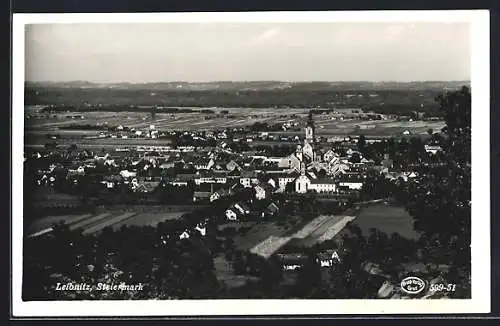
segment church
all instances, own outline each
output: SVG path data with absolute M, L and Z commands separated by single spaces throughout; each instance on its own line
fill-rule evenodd
M 316 140 L 315 127 L 311 112 L 310 111 L 305 130 L 305 137 L 303 146 L 299 145 L 297 146 L 295 154 L 291 154 L 297 158 L 300 176 L 294 180 L 296 193 L 305 193 L 309 191 L 322 192 L 336 192 L 336 183 L 330 178 L 318 178 L 314 172 L 324 170 L 328 175 L 332 176 L 342 172 L 346 167 L 341 166 L 338 155 L 331 149 L 324 153 L 314 147 Z
M 346 172 L 350 167 L 344 163 L 336 152 L 331 148 L 316 148 L 316 130 L 313 118 L 310 111 L 305 128 L 305 137 L 303 143 L 298 145 L 293 153 L 285 157 L 277 159 L 278 167 L 288 171 L 287 176 L 279 178 L 280 189 L 283 191 L 287 183 L 293 183 L 295 192 L 300 193 L 305 193 L 309 191 L 322 192 L 336 192 L 336 185 L 332 178 L 340 175 Z M 323 173 L 323 177 L 317 177 L 322 175 Z
M 315 127 L 311 112 L 310 111 L 308 118 L 307 124 L 305 128 L 305 138 L 303 146 L 299 145 L 297 146 L 296 155 L 301 161 L 307 164 L 316 161 L 321 161 L 321 155 L 317 155 L 314 149 L 315 137 Z

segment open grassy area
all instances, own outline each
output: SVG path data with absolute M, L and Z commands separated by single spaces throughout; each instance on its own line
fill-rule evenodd
M 93 213 L 79 214 L 72 214 L 53 216 L 48 216 L 37 219 L 28 226 L 27 235 L 33 234 L 52 227 L 55 224 L 62 222 L 68 225 L 72 230 L 80 228 L 87 233 L 93 233 L 102 230 L 104 227 L 109 226 L 116 230 L 124 225 L 145 226 L 155 226 L 159 223 L 166 220 L 180 218 L 182 215 L 195 209 L 195 206 L 188 206 L 172 205 L 170 206 L 128 206 L 106 207 L 98 207 Z
M 261 222 L 256 224 L 245 234 L 240 234 L 234 237 L 235 244 L 238 249 L 243 250 L 248 250 L 263 241 L 267 238 L 271 236 L 277 236 L 282 234 L 286 232 L 287 228 L 286 226 L 279 226 L 274 222 Z
M 352 222 L 359 226 L 365 236 L 368 236 L 371 228 L 375 228 L 385 233 L 390 236 L 393 233 L 397 233 L 403 237 L 410 239 L 414 239 L 418 238 L 418 234 L 413 227 L 413 219 L 403 207 L 380 204 L 372 205 L 362 208 L 357 218 Z
M 148 113 L 128 112 L 94 112 L 57 114 L 55 118 L 51 117 L 47 119 L 31 119 L 26 121 L 26 130 L 57 130 L 60 126 L 73 124 L 86 125 L 106 124 L 110 126 L 116 126 L 120 125 L 138 129 L 147 128 L 151 123 L 161 130 L 181 129 L 190 130 L 210 130 L 219 128 L 248 126 L 258 122 L 273 124 L 288 122 L 304 122 L 308 111 L 301 109 L 263 109 L 233 108 L 235 109 L 226 109 L 230 114 L 180 113 L 170 114 L 157 114 L 154 121 Z M 341 120 L 334 120 L 333 116 L 327 115 L 315 115 L 314 119 L 317 126 L 318 135 L 341 135 L 355 132 L 374 135 L 399 134 L 408 129 L 413 134 L 425 133 L 430 128 L 438 130 L 444 126 L 443 121 L 405 121 L 387 120 L 363 121 L 355 119 Z M 74 119 L 65 117 L 72 114 L 82 114 L 85 119 Z M 221 109 L 210 109 L 216 112 Z

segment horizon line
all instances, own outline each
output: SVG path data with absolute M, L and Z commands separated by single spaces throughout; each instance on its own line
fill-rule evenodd
M 77 82 L 95 84 L 130 84 L 137 85 L 139 84 L 178 83 L 199 84 L 204 83 L 241 83 L 264 82 L 287 83 L 439 83 L 467 82 L 470 83 L 470 79 L 437 80 L 409 80 L 405 81 L 397 80 L 351 80 L 353 81 L 345 80 L 302 80 L 304 81 L 296 80 L 292 81 L 282 80 L 224 80 L 196 81 L 179 80 L 165 81 L 146 81 L 142 82 L 120 81 L 108 81 L 104 82 L 73 79 L 75 80 L 57 80 L 59 81 L 43 80 L 36 81 L 30 80 L 25 80 L 25 83 L 73 83 Z

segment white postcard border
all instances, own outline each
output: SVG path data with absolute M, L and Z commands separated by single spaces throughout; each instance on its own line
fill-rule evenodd
M 485 10 L 459 11 L 390 11 L 312 12 L 208 13 L 72 14 L 13 14 L 13 76 L 12 129 L 12 311 L 13 317 L 34 317 L 55 316 L 59 317 L 96 316 L 159 316 L 250 315 L 372 314 L 394 314 L 409 313 L 434 314 L 465 313 L 489 313 L 491 304 L 490 275 L 490 133 L 489 20 L 489 12 Z M 24 106 L 24 32 L 26 24 L 43 23 L 133 23 L 140 23 L 249 22 L 259 23 L 288 22 L 451 22 L 469 22 L 471 27 L 471 85 L 472 91 L 472 196 L 472 299 L 465 300 L 179 300 L 161 301 L 157 300 L 137 301 L 83 301 L 23 302 L 21 298 L 23 229 L 23 190 Z

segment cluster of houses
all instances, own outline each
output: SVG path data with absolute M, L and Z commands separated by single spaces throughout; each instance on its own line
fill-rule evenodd
M 212 202 L 236 192 L 235 186 L 254 189 L 255 200 L 263 200 L 271 197 L 272 193 L 317 193 L 333 195 L 360 191 L 363 187 L 367 169 L 376 170 L 391 180 L 397 180 L 401 178 L 405 181 L 416 176 L 415 172 L 397 173 L 392 171 L 393 162 L 387 154 L 381 164 L 375 165 L 374 161 L 366 158 L 359 152 L 352 148 L 347 148 L 345 157 L 340 156 L 332 147 L 316 146 L 315 127 L 310 114 L 303 144 L 298 144 L 294 152 L 284 157 L 269 157 L 256 152 L 244 152 L 236 153 L 221 146 L 213 148 L 178 147 L 174 149 L 168 146 L 137 146 L 135 154 L 116 155 L 112 156 L 108 153 L 95 154 L 88 151 L 80 152 L 78 157 L 65 158 L 67 165 L 52 164 L 46 169 L 39 170 L 37 184 L 53 185 L 58 177 L 64 176 L 69 182 L 76 184 L 87 174 L 95 172 L 98 165 L 102 171 L 101 182 L 104 188 L 111 190 L 119 184 L 128 185 L 133 191 L 150 192 L 163 185 L 167 185 L 193 188 L 193 202 Z M 34 153 L 31 158 L 47 158 L 47 154 Z M 426 150 L 436 152 L 441 149 L 436 146 L 427 146 Z M 66 174 L 54 174 L 55 169 L 65 169 Z M 356 156 L 356 160 L 351 159 Z

